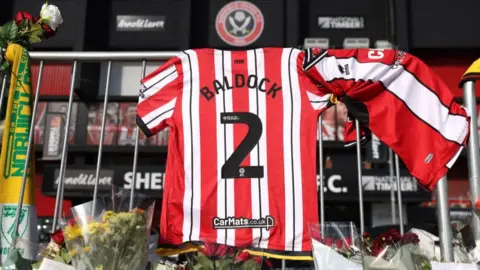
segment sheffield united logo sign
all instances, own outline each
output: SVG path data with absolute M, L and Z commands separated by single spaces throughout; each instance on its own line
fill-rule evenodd
M 216 30 L 220 38 L 229 45 L 239 47 L 250 45 L 258 39 L 263 31 L 264 23 L 263 15 L 258 7 L 249 2 L 243 1 L 235 1 L 225 5 L 218 13 L 216 19 Z

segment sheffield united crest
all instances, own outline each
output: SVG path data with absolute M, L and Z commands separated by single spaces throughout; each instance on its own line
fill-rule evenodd
M 243 1 L 235 1 L 225 5 L 219 12 L 217 15 L 215 24 L 216 26 L 216 30 L 219 36 L 223 41 L 232 46 L 241 47 L 250 45 L 258 39 L 263 31 L 264 23 L 263 15 L 258 7 L 249 2 Z

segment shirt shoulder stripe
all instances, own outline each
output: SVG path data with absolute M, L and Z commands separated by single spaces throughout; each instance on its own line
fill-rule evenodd
M 324 49 L 312 48 L 306 50 L 303 65 L 303 71 L 307 71 L 314 66 L 319 62 L 325 57 L 327 56 L 328 52 L 328 50 Z

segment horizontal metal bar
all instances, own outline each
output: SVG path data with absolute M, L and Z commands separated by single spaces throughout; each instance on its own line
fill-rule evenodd
M 30 57 L 35 60 L 68 61 L 78 60 L 79 61 L 105 61 L 109 60 L 116 61 L 129 61 L 152 60 L 166 60 L 176 56 L 181 53 L 178 51 L 169 51 L 147 52 L 109 52 L 93 51 L 91 52 L 30 52 Z

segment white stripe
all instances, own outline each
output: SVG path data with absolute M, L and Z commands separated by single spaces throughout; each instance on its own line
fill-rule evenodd
M 158 125 L 162 121 L 165 119 L 169 118 L 173 114 L 173 110 L 175 106 L 176 102 L 176 97 L 169 102 L 145 115 L 142 119 L 142 120 L 147 126 L 150 130 Z
M 300 126 L 301 120 L 301 95 L 297 67 L 297 60 L 299 51 L 295 50 L 291 55 L 289 68 L 290 68 L 293 97 L 293 124 L 292 128 L 293 134 L 293 156 L 294 168 L 292 168 L 294 173 L 294 187 L 293 191 L 295 195 L 294 199 L 295 209 L 294 207 L 295 215 L 295 234 L 294 251 L 302 251 L 303 235 L 303 192 L 301 151 L 300 140 L 301 142 L 300 134 L 301 130 Z
M 225 186 L 226 180 L 221 178 L 221 171 L 222 167 L 226 160 L 224 151 L 225 143 L 224 127 L 221 123 L 220 115 L 223 111 L 223 93 L 219 93 L 215 98 L 216 110 L 216 121 L 217 129 L 216 127 L 217 150 L 217 217 L 222 218 L 226 218 L 225 211 Z M 223 83 L 222 56 L 222 51 L 218 50 L 214 50 L 215 75 L 215 79 Z M 225 244 L 225 230 L 217 229 L 217 243 Z
M 461 146 L 457 152 L 452 158 L 446 165 L 446 167 L 450 169 L 454 164 L 460 155 L 463 149 L 463 146 Z
M 311 102 L 328 102 L 330 100 L 331 94 L 326 94 L 322 96 L 317 95 L 306 90 L 308 98 Z
M 290 65 L 289 56 L 292 49 L 283 49 L 281 61 L 282 92 L 283 100 L 283 142 L 284 164 L 284 172 L 285 202 L 285 250 L 293 250 L 293 238 L 295 233 L 293 228 L 294 222 L 293 218 L 294 214 L 293 201 L 293 192 L 292 194 L 293 186 L 292 179 L 293 175 L 292 158 L 292 145 L 291 147 L 292 139 L 291 134 L 292 132 L 291 119 L 292 112 L 289 76 L 288 76 Z
M 256 165 L 263 166 L 264 170 L 264 177 L 261 179 L 251 179 L 252 213 L 252 218 L 255 219 L 263 218 L 269 214 L 268 180 L 268 172 L 266 160 L 267 153 L 266 134 L 267 123 L 266 118 L 266 97 L 265 93 L 259 93 L 257 89 L 253 88 L 249 90 L 249 104 L 250 112 L 258 115 L 262 123 L 263 132 L 258 144 L 251 152 L 250 157 L 250 161 L 252 165 Z M 248 67 L 248 75 L 256 74 L 259 81 L 265 78 L 264 55 L 262 49 L 256 49 L 256 60 L 254 51 L 252 50 L 247 51 Z M 252 229 L 254 247 L 267 248 L 268 246 L 269 231 L 261 228 Z
M 268 175 L 267 156 L 267 118 L 266 111 L 267 99 L 267 95 L 263 93 L 259 93 L 258 108 L 258 115 L 262 123 L 263 127 L 263 131 L 259 142 L 260 152 L 260 157 L 259 164 L 264 167 L 264 178 L 260 180 L 261 206 L 262 214 L 261 212 L 263 218 L 270 214 L 269 207 L 269 192 L 268 183 L 269 179 Z M 257 49 L 257 68 L 258 78 L 265 78 L 265 60 L 264 53 L 263 49 Z M 269 239 L 270 235 L 270 231 L 263 228 L 262 231 L 262 240 L 260 243 L 260 248 L 268 248 Z
M 235 217 L 235 200 L 234 179 L 226 179 L 227 193 L 227 217 Z M 226 131 L 226 139 L 225 143 L 226 149 L 226 158 L 228 159 L 232 154 L 234 150 L 234 133 L 232 124 L 225 125 Z M 233 85 L 232 65 L 231 58 L 231 51 L 224 51 L 224 73 L 229 83 L 229 85 Z M 226 112 L 233 112 L 233 108 L 232 91 L 227 89 L 224 93 L 225 99 L 225 108 Z M 227 230 L 227 245 L 235 246 L 235 230 Z
M 315 111 L 316 110 L 320 110 L 326 107 L 329 103 L 331 96 L 331 94 L 327 94 L 323 96 L 319 96 L 308 91 L 306 91 L 307 93 L 308 98 L 311 103 L 311 104 Z
M 192 224 L 191 211 L 192 203 L 191 205 L 192 187 L 191 182 L 193 177 L 192 172 L 192 168 L 193 164 L 191 162 L 192 157 L 191 152 L 192 151 L 191 144 L 191 140 L 190 105 L 191 84 L 193 83 L 190 79 L 191 75 L 190 66 L 188 58 L 186 55 L 182 55 L 181 59 L 183 72 L 182 112 L 184 139 L 184 173 L 185 171 L 184 183 L 185 191 L 184 189 L 183 208 L 183 242 L 187 242 L 190 241 L 190 229 Z
M 315 65 L 323 58 L 327 55 L 328 51 L 326 49 L 321 55 L 317 56 L 313 56 L 314 59 L 313 62 L 309 63 L 308 64 L 305 68 L 304 66 L 304 71 L 307 71 Z
M 196 52 L 192 50 L 185 51 L 190 55 L 192 70 L 192 93 L 191 108 L 192 124 L 193 166 L 193 173 L 192 177 L 193 186 L 192 190 L 194 191 L 193 198 L 193 212 L 192 241 L 200 240 L 201 208 L 201 167 L 200 122 L 199 116 L 200 90 L 200 78 L 198 58 Z
M 462 143 L 466 133 L 467 120 L 464 116 L 453 115 L 449 114 L 449 109 L 442 105 L 438 97 L 423 85 L 410 73 L 405 71 L 401 64 L 398 68 L 393 69 L 388 65 L 381 63 L 359 63 L 355 58 L 341 59 L 336 59 L 333 57 L 325 57 L 316 67 L 324 79 L 328 81 L 338 78 L 361 80 L 381 81 L 389 91 L 405 102 L 408 108 L 418 117 L 438 131 L 449 140 Z M 350 65 L 350 74 L 345 76 L 336 68 L 330 68 L 340 65 L 346 65 Z
M 143 97 L 141 96 L 140 95 L 139 102 L 140 103 L 159 92 L 162 89 L 167 85 L 176 79 L 178 76 L 175 65 L 172 65 L 172 66 L 166 69 L 162 72 L 161 72 L 143 84 L 145 88 L 150 88 L 143 93 Z
M 260 212 L 260 197 L 259 180 L 255 178 L 250 179 L 251 187 L 251 191 L 252 219 L 258 219 L 261 217 Z M 248 50 L 247 55 L 248 75 L 257 75 L 256 63 L 255 54 L 253 50 Z M 256 114 L 258 109 L 257 104 L 257 88 L 249 88 L 249 112 Z M 256 145 L 250 153 L 250 164 L 253 166 L 261 165 L 259 163 L 259 145 Z M 260 240 L 261 228 L 252 228 L 252 238 L 253 246 L 257 248 L 258 241 Z M 262 77 L 257 76 L 258 81 L 260 81 Z M 265 126 L 262 121 L 263 129 Z

